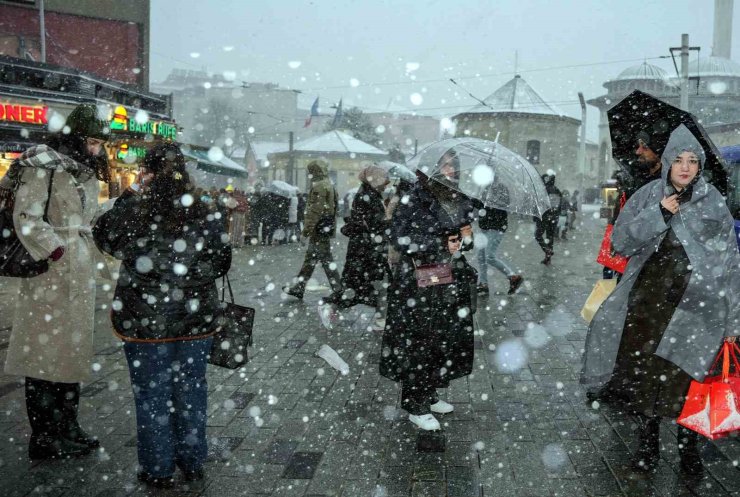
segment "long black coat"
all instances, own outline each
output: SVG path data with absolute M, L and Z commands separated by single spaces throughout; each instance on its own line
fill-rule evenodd
M 215 332 L 222 312 L 215 281 L 227 273 L 231 263 L 231 248 L 224 230 L 223 217 L 212 213 L 187 223 L 187 231 L 169 232 L 163 225 L 154 230 L 148 229 L 150 222 L 140 207 L 141 197 L 126 191 L 115 203 L 112 209 L 99 218 L 93 230 L 94 239 L 99 248 L 122 261 L 111 312 L 113 327 L 117 335 L 124 340 L 147 341 L 163 341 L 202 338 Z
M 475 270 L 469 266 L 463 257 L 456 259 L 453 264 L 455 284 L 419 288 L 415 277 L 414 262 L 422 264 L 449 262 L 451 257 L 446 248 L 447 234 L 470 222 L 473 206 L 460 198 L 458 212 L 450 215 L 423 184 L 417 184 L 400 203 L 394 214 L 391 229 L 391 241 L 401 256 L 388 293 L 389 304 L 380 360 L 380 374 L 395 381 L 416 383 L 421 382 L 438 387 L 445 387 L 449 380 L 467 375 L 472 371 L 474 349 L 471 286 L 476 280 Z M 464 251 L 473 248 L 471 243 L 463 246 Z
M 342 278 L 343 288 L 359 289 L 367 287 L 370 282 L 383 279 L 388 269 L 386 256 L 387 236 L 386 231 L 388 224 L 385 219 L 385 211 L 381 194 L 369 185 L 363 183 L 354 198 L 349 219 L 343 230 L 349 234 L 349 243 Z

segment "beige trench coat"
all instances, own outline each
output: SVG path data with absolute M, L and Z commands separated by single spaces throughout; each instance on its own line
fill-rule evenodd
M 77 187 L 77 182 L 71 174 L 60 169 L 54 172 L 52 189 L 48 211 L 49 225 L 42 220 L 46 199 L 50 171 L 39 168 L 23 168 L 22 183 L 17 192 L 13 216 L 18 235 L 24 246 L 36 260 L 46 259 L 59 245 L 65 247 L 65 253 L 60 260 L 51 263 L 49 271 L 38 276 L 20 280 L 5 368 L 6 373 L 37 378 L 50 381 L 71 383 L 85 381 L 90 376 L 93 351 L 96 265 L 103 260 L 93 242 L 90 229 L 98 207 L 99 182 L 94 176 L 83 184 L 86 199 L 84 209 Z

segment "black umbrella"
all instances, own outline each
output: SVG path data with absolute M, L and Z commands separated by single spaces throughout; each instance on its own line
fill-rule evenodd
M 706 154 L 706 162 L 704 168 L 704 177 L 725 196 L 728 185 L 728 169 L 717 148 L 695 116 L 639 90 L 635 90 L 607 111 L 612 145 L 612 156 L 630 175 L 634 175 L 638 166 L 636 153 L 638 139 L 643 138 L 653 151 L 661 156 L 672 131 L 681 124 L 686 125 L 702 146 Z

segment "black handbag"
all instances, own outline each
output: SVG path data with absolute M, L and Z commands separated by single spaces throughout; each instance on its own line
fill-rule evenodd
M 30 278 L 48 272 L 49 264 L 47 259 L 35 261 L 28 251 L 23 245 L 17 235 L 13 220 L 13 212 L 16 191 L 6 192 L 5 198 L 0 207 L 0 276 L 5 277 Z M 43 217 L 44 222 L 49 223 L 48 214 L 54 171 L 52 170 L 50 175 L 46 202 Z
M 234 297 L 229 278 L 225 275 L 223 282 L 221 299 L 223 311 L 220 327 L 215 334 L 208 361 L 211 364 L 230 369 L 237 369 L 245 365 L 248 361 L 247 347 L 254 343 L 252 339 L 255 309 L 235 304 Z M 225 293 L 227 287 L 232 302 L 225 302 Z

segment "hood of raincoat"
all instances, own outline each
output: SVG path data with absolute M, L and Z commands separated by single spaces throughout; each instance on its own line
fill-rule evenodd
M 678 155 L 686 151 L 696 154 L 700 162 L 700 167 L 696 177 L 692 182 L 692 185 L 697 183 L 702 173 L 706 159 L 705 153 L 702 147 L 696 138 L 686 126 L 682 124 L 672 132 L 661 159 L 662 165 L 662 171 L 661 175 L 663 184 L 668 186 L 671 168 L 674 160 Z M 667 191 L 666 194 L 672 194 L 673 190 Z
M 312 180 L 315 181 L 321 180 L 328 177 L 328 163 L 323 160 L 315 160 L 310 162 L 307 166 L 308 173 L 312 175 Z

